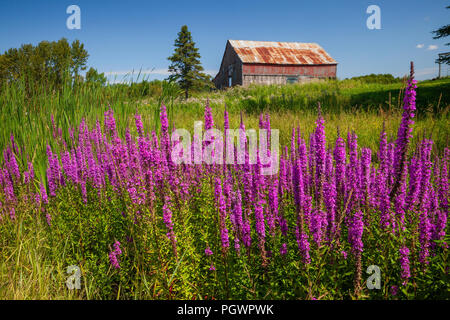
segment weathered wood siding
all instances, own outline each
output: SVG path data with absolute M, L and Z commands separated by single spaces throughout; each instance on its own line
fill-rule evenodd
M 243 78 L 242 85 L 246 86 L 251 83 L 266 84 L 283 84 L 287 83 L 288 78 L 297 77 L 297 82 L 308 82 L 316 80 L 314 79 L 332 78 L 336 78 L 336 73 L 337 65 L 279 65 L 257 64 L 243 64 Z
M 228 41 L 226 47 L 224 55 L 220 69 L 217 75 L 214 80 L 214 83 L 217 88 L 221 89 L 229 87 L 229 68 L 231 67 L 232 86 L 237 85 L 242 85 L 242 63 L 238 56 L 233 49 Z

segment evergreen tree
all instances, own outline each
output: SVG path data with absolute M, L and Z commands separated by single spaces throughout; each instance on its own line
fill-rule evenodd
M 436 35 L 432 38 L 434 39 L 438 39 L 446 37 L 450 35 L 450 24 L 448 24 L 432 32 L 433 33 Z M 450 64 L 450 55 L 446 55 L 441 57 L 435 61 L 438 63 L 441 63 Z M 450 9 L 450 5 L 445 8 Z M 450 43 L 446 43 L 447 47 Z
M 188 99 L 190 90 L 204 86 L 206 86 L 210 77 L 203 73 L 202 74 L 203 68 L 200 62 L 200 55 L 196 47 L 191 35 L 186 25 L 183 25 L 178 35 L 178 37 L 175 41 L 175 51 L 173 55 L 167 59 L 173 63 L 169 67 L 169 71 L 171 74 L 168 78 L 169 81 L 175 81 L 179 83 L 180 88 L 184 90 L 185 98 Z

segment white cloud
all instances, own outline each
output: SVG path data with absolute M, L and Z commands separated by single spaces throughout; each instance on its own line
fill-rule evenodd
M 438 49 L 438 46 L 436 45 L 429 45 L 427 49 L 428 50 L 434 50 Z
M 416 48 L 420 48 L 419 49 L 424 47 L 424 44 L 418 44 L 417 43 Z

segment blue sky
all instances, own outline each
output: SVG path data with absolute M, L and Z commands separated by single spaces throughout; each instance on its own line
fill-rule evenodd
M 172 54 L 174 41 L 182 25 L 188 25 L 202 57 L 201 61 L 205 69 L 214 76 L 219 67 L 227 39 L 245 40 L 317 42 L 338 62 L 338 77 L 342 78 L 373 73 L 391 73 L 398 77 L 408 73 L 409 61 L 415 61 L 418 79 L 434 78 L 437 74 L 437 67 L 434 61 L 438 53 L 450 51 L 450 47 L 445 45 L 450 39 L 433 40 L 431 31 L 449 23 L 450 9 L 444 9 L 450 2 L 441 0 L 423 1 L 416 0 L 330 1 L 272 1 L 186 1 L 171 0 L 167 1 L 97 1 L 63 0 L 20 1 L 0 0 L 0 52 L 25 43 L 36 44 L 43 40 L 57 40 L 65 36 L 69 41 L 77 39 L 83 42 L 90 55 L 88 64 L 109 75 L 110 79 L 121 79 L 132 70 L 153 70 L 148 79 L 164 79 L 169 62 L 166 58 Z M 78 5 L 81 10 L 81 30 L 69 30 L 66 26 L 67 15 L 66 8 L 72 4 Z M 366 27 L 367 7 L 373 4 L 381 8 L 381 30 L 370 30 Z

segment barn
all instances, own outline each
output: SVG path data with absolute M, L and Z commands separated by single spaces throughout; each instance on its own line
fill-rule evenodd
M 336 78 L 337 62 L 321 47 L 315 43 L 283 42 L 255 41 L 228 40 L 226 46 L 219 71 L 213 81 L 216 87 L 220 89 L 237 85 L 241 85 L 245 86 L 252 83 L 261 84 L 281 84 L 301 82 L 305 82 L 325 78 Z

